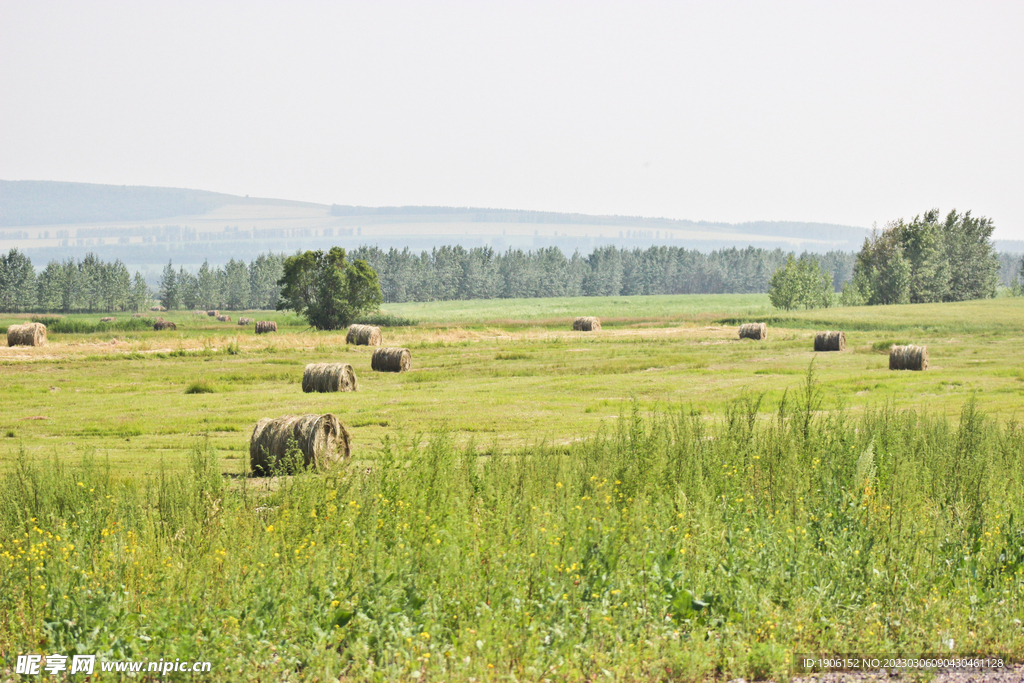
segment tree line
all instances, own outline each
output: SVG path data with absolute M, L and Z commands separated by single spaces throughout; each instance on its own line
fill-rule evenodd
M 707 253 L 675 246 L 626 249 L 613 246 L 599 247 L 587 256 L 577 253 L 567 256 L 556 247 L 527 251 L 512 248 L 500 253 L 489 247 L 444 246 L 428 251 L 362 246 L 348 253 L 351 262 L 364 261 L 377 273 L 384 303 L 469 299 L 712 293 L 759 293 L 777 290 L 791 306 L 804 306 L 796 292 L 813 292 L 816 301 L 830 301 L 828 293 L 843 291 L 842 304 L 959 300 L 993 295 L 1001 266 L 990 241 L 992 221 L 952 212 L 942 221 L 934 210 L 908 222 L 896 221 L 867 240 L 860 254 L 837 251 L 800 255 L 755 247 L 722 249 Z M 139 272 L 132 277 L 120 259 L 107 264 L 91 253 L 80 260 L 52 261 L 37 274 L 28 257 L 16 249 L 0 257 L 0 311 L 88 312 L 138 310 L 149 306 L 153 295 Z M 280 300 L 285 254 L 266 253 L 248 263 L 233 258 L 221 267 L 204 263 L 195 273 L 168 262 L 160 279 L 157 298 L 167 309 L 276 309 Z M 771 287 L 773 275 L 780 269 L 794 279 L 776 278 L 776 289 Z
M 88 254 L 81 260 L 52 261 L 37 275 L 29 257 L 13 248 L 7 255 L 0 254 L 0 311 L 7 312 L 42 311 L 47 312 L 108 312 L 140 310 L 150 305 L 151 293 L 144 278 L 137 271 L 132 278 L 127 268 L 120 260 L 105 263 L 94 254 Z
M 772 274 L 789 256 L 780 249 L 768 250 L 754 247 L 722 249 L 708 253 L 672 246 L 655 246 L 645 249 L 621 249 L 614 246 L 599 247 L 586 257 L 576 253 L 567 257 L 557 246 L 530 251 L 511 249 L 501 254 L 489 247 L 466 248 L 459 246 L 446 246 L 420 252 L 363 246 L 348 254 L 354 260 L 365 260 L 377 273 L 385 302 L 572 296 L 604 296 L 705 293 L 746 293 L 767 291 Z M 811 255 L 831 277 L 835 287 L 840 289 L 852 274 L 853 254 L 833 250 L 826 254 Z
M 422 252 L 362 246 L 347 255 L 353 262 L 363 260 L 377 272 L 385 303 L 467 299 L 706 293 L 746 293 L 767 291 L 772 274 L 790 255 L 780 249 L 732 248 L 705 253 L 679 247 L 658 246 L 645 249 L 622 249 L 612 246 L 598 248 L 586 257 L 577 253 L 567 256 L 555 246 L 528 252 L 514 248 L 500 253 L 489 247 L 445 246 Z M 8 255 L 0 255 L 0 311 L 88 312 L 140 310 L 149 306 L 153 296 L 139 272 L 132 277 L 120 259 L 107 264 L 91 253 L 81 260 L 52 261 L 37 275 L 28 256 L 14 249 Z M 168 309 L 275 309 L 279 303 L 285 254 L 263 253 L 249 263 L 231 258 L 224 266 L 211 266 L 207 261 L 194 273 L 169 261 L 161 276 L 155 298 Z M 836 251 L 801 257 L 814 259 L 838 289 L 852 276 L 853 254 Z
M 181 267 L 177 271 L 170 260 L 164 269 L 160 280 L 158 297 L 162 305 L 169 310 L 184 309 L 224 309 L 229 310 L 276 309 L 280 296 L 281 287 L 278 283 L 283 274 L 284 255 L 269 253 L 260 255 L 248 264 L 241 260 L 230 259 L 223 267 L 211 267 L 206 260 L 194 274 Z
M 746 293 L 767 291 L 772 273 L 789 255 L 780 249 L 724 249 L 705 254 L 696 250 L 664 246 L 630 250 L 603 246 L 585 257 L 577 253 L 567 257 L 557 246 L 531 251 L 512 249 L 500 253 L 489 247 L 466 248 L 455 245 L 420 252 L 364 246 L 349 252 L 346 257 L 353 262 L 364 261 L 376 272 L 385 303 L 476 299 L 705 293 Z M 278 307 L 285 255 L 263 254 L 248 265 L 232 259 L 222 268 L 212 269 L 205 262 L 196 275 L 167 263 L 159 287 L 159 302 L 169 309 L 216 308 L 235 310 Z M 852 276 L 853 254 L 836 251 L 825 254 L 802 256 L 816 261 L 838 289 Z

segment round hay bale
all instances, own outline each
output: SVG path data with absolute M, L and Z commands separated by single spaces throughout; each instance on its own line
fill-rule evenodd
M 176 330 L 176 325 L 174 322 L 161 320 L 154 321 L 154 330 L 158 331 L 165 330 Z
M 767 325 L 762 322 L 760 323 L 747 323 L 740 326 L 739 331 L 739 338 L 742 339 L 747 338 L 755 340 L 765 340 L 767 337 Z
M 219 315 L 219 311 L 215 310 L 206 310 L 206 315 L 210 317 L 215 317 Z
M 101 324 L 102 323 L 109 323 L 116 322 L 117 318 L 115 317 L 104 317 L 100 319 Z
M 601 324 L 599 318 L 590 316 L 592 317 L 578 317 L 574 320 L 573 327 L 574 331 L 601 331 Z
M 351 365 L 346 363 L 316 363 L 307 365 L 304 370 L 302 385 L 303 392 L 345 392 L 358 390 L 358 382 L 354 371 Z
M 47 329 L 44 324 L 36 322 L 31 322 L 18 325 L 11 325 L 7 330 L 7 341 L 9 347 L 18 346 L 40 346 L 47 345 Z
M 245 317 L 240 317 L 237 324 L 240 326 L 245 326 L 253 323 L 254 321 L 253 319 Z
M 409 350 L 404 348 L 378 348 L 373 354 L 371 361 L 371 370 L 381 372 L 401 372 L 410 370 L 411 366 L 411 354 Z
M 255 326 L 255 334 L 263 334 L 273 332 L 277 332 L 277 323 L 274 321 L 256 321 Z
M 831 351 L 841 351 L 845 350 L 846 341 L 844 332 L 840 331 L 825 331 L 816 333 L 814 341 L 814 351 L 820 351 L 824 352 Z
M 382 345 L 382 336 L 380 328 L 375 326 L 354 324 L 349 326 L 346 337 L 346 344 L 378 346 Z
M 216 315 L 216 320 L 220 322 L 231 322 L 231 320 L 230 316 L 224 315 L 218 315 L 217 317 Z
M 335 462 L 346 460 L 350 454 L 350 436 L 335 414 L 314 415 L 288 416 L 274 419 L 262 418 L 257 422 L 250 439 L 250 464 L 252 473 L 257 476 L 265 476 L 273 473 L 275 464 L 286 458 L 290 441 L 301 453 L 305 468 L 325 469 Z
M 155 306 L 150 307 L 149 311 L 160 312 L 164 312 L 168 309 L 161 305 L 157 305 Z
M 922 371 L 927 369 L 928 365 L 928 356 L 927 347 L 911 345 L 902 346 L 894 345 L 890 347 L 889 364 L 889 370 L 911 370 Z

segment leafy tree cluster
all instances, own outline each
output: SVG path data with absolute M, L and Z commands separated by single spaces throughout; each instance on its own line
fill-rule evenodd
M 132 278 L 122 261 L 104 262 L 94 254 L 88 254 L 81 260 L 51 261 L 38 275 L 27 256 L 14 249 L 6 255 L 0 255 L 0 312 L 31 311 L 62 312 L 110 312 L 140 310 L 149 305 L 151 294 L 143 277 L 138 272 Z
M 333 247 L 328 252 L 318 251 L 309 251 L 284 259 L 283 274 L 278 284 L 282 287 L 277 308 L 294 310 L 317 329 L 332 330 L 347 327 L 360 313 L 377 310 L 382 301 L 381 291 L 376 273 L 365 260 L 347 261 L 345 250 L 339 247 Z
M 283 272 L 284 255 L 262 254 L 248 264 L 240 260 L 231 259 L 222 267 L 211 267 L 206 260 L 194 275 L 180 266 L 176 271 L 171 261 L 164 267 L 159 286 L 159 297 L 161 304 L 169 310 L 184 309 L 224 309 L 228 310 L 273 309 L 278 305 L 280 293 L 278 282 Z
M 656 246 L 645 249 L 620 249 L 613 246 L 601 247 L 584 257 L 577 253 L 567 257 L 556 246 L 529 252 L 511 248 L 502 254 L 488 247 L 467 249 L 460 246 L 446 246 L 418 253 L 393 248 L 389 250 L 364 246 L 352 251 L 353 258 L 366 260 L 378 274 L 385 302 L 577 296 L 766 292 L 776 269 L 786 261 L 788 255 L 780 249 L 734 248 L 705 253 L 678 247 Z M 831 252 L 823 255 L 804 256 L 820 263 L 823 270 L 831 274 L 835 288 L 839 289 L 852 273 L 852 253 Z
M 799 260 L 791 254 L 786 261 L 772 276 L 768 291 L 769 297 L 773 306 L 787 310 L 799 308 L 818 308 L 831 306 L 836 298 L 833 286 L 833 278 L 821 268 L 819 261 L 805 254 Z
M 852 279 L 842 295 L 845 304 L 894 304 L 968 300 L 995 296 L 1000 265 L 990 238 L 995 227 L 990 218 L 972 217 L 969 211 L 962 214 L 952 211 L 942 221 L 936 208 L 907 222 L 901 219 L 888 224 L 881 233 L 875 232 L 865 243 L 857 255 Z

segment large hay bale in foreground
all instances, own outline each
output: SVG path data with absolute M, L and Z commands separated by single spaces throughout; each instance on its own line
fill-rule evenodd
M 346 344 L 378 346 L 382 345 L 382 335 L 379 327 L 367 325 L 354 324 L 349 326 L 346 338 Z
M 11 325 L 7 330 L 7 341 L 9 347 L 18 346 L 42 346 L 48 344 L 47 335 L 47 329 L 44 324 L 36 322 L 32 322 L 18 325 Z
M 218 315 L 217 317 L 216 315 L 216 320 L 220 322 L 230 322 L 231 320 L 230 316 L 224 315 Z
M 760 323 L 747 323 L 740 326 L 739 331 L 739 338 L 742 339 L 747 338 L 755 340 L 765 340 L 767 337 L 767 325 L 762 322 Z
M 102 323 L 111 323 L 116 322 L 117 318 L 115 317 L 104 317 L 100 319 L 101 324 Z
M 599 318 L 589 316 L 587 317 L 578 317 L 574 320 L 573 327 L 574 331 L 601 331 L 601 324 Z
M 154 324 L 154 330 L 158 331 L 165 330 L 176 330 L 176 325 L 174 322 L 161 320 L 157 320 Z
M 351 365 L 346 363 L 316 363 L 307 365 L 304 370 L 302 385 L 303 392 L 345 392 L 358 390 L 358 382 L 354 371 Z
M 274 419 L 262 418 L 257 423 L 250 438 L 250 464 L 252 473 L 257 476 L 265 476 L 272 473 L 275 464 L 286 458 L 290 441 L 301 452 L 303 465 L 308 468 L 325 469 L 333 463 L 347 459 L 350 453 L 350 438 L 348 432 L 334 414 L 317 415 L 288 416 Z
M 206 310 L 206 315 L 210 317 L 215 317 L 219 315 L 219 311 L 215 310 Z
M 240 317 L 237 324 L 240 326 L 245 326 L 253 323 L 254 321 L 253 319 L 245 317 Z
M 845 350 L 846 341 L 844 332 L 840 331 L 826 331 L 816 333 L 814 341 L 814 351 L 841 351 Z
M 409 350 L 404 348 L 378 348 L 373 354 L 371 361 L 371 370 L 381 372 L 401 372 L 410 370 L 411 366 L 411 354 Z
M 263 334 L 273 332 L 277 332 L 277 323 L 273 321 L 256 321 L 255 326 L 255 334 Z
M 917 371 L 926 370 L 928 366 L 928 356 L 927 347 L 911 345 L 902 346 L 894 345 L 890 347 L 889 364 L 889 370 L 915 370 Z

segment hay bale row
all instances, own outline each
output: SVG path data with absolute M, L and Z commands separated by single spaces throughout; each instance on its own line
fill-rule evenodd
M 336 416 L 332 414 L 316 415 L 287 416 L 275 419 L 263 418 L 257 422 L 250 439 L 250 466 L 254 475 L 265 476 L 272 473 L 273 463 L 281 461 L 287 456 L 290 442 L 301 451 L 303 463 L 306 468 L 324 469 L 334 463 L 348 458 L 350 453 L 350 438 L 348 432 Z
M 349 326 L 346 337 L 346 344 L 377 346 L 382 345 L 382 334 L 380 328 L 375 326 L 354 324 Z
M 845 333 L 841 331 L 826 331 L 815 334 L 814 345 L 814 351 L 820 351 L 824 352 L 831 351 L 844 351 L 846 344 Z
M 29 323 L 9 326 L 7 330 L 7 341 L 9 347 L 18 346 L 42 346 L 47 344 L 47 328 L 43 323 L 31 322 Z
M 910 345 L 902 346 L 894 345 L 890 347 L 889 362 L 889 370 L 915 370 L 919 371 L 926 370 L 928 366 L 928 356 L 927 347 Z
M 253 319 L 245 317 L 240 317 L 238 320 L 238 326 L 245 326 L 253 323 L 254 321 Z
M 747 323 L 740 326 L 739 331 L 739 338 L 741 339 L 748 338 L 754 340 L 765 340 L 767 337 L 767 325 L 762 322 L 758 323 Z
M 345 392 L 358 390 L 358 383 L 356 375 L 351 365 L 346 363 L 316 363 L 305 366 L 302 382 L 302 389 L 304 393 L 317 392 Z
M 411 354 L 409 350 L 404 348 L 378 348 L 373 354 L 371 361 L 371 370 L 379 372 L 401 372 L 410 370 L 411 366 Z
M 277 323 L 273 321 L 255 321 L 255 334 L 263 334 L 273 332 L 277 332 Z
M 117 318 L 115 317 L 104 317 L 100 319 L 101 324 L 102 323 L 111 323 L 116 322 Z
M 219 315 L 219 311 L 215 310 L 206 310 L 206 315 L 210 317 L 215 317 Z
M 587 316 L 589 317 L 578 317 L 574 320 L 573 327 L 574 331 L 601 331 L 601 324 L 599 318 Z
M 216 315 L 216 320 L 220 322 L 231 322 L 231 320 L 230 316 L 224 315 L 218 315 L 217 317 Z
M 176 324 L 170 321 L 166 321 L 159 319 L 154 322 L 154 331 L 169 330 L 176 330 Z

